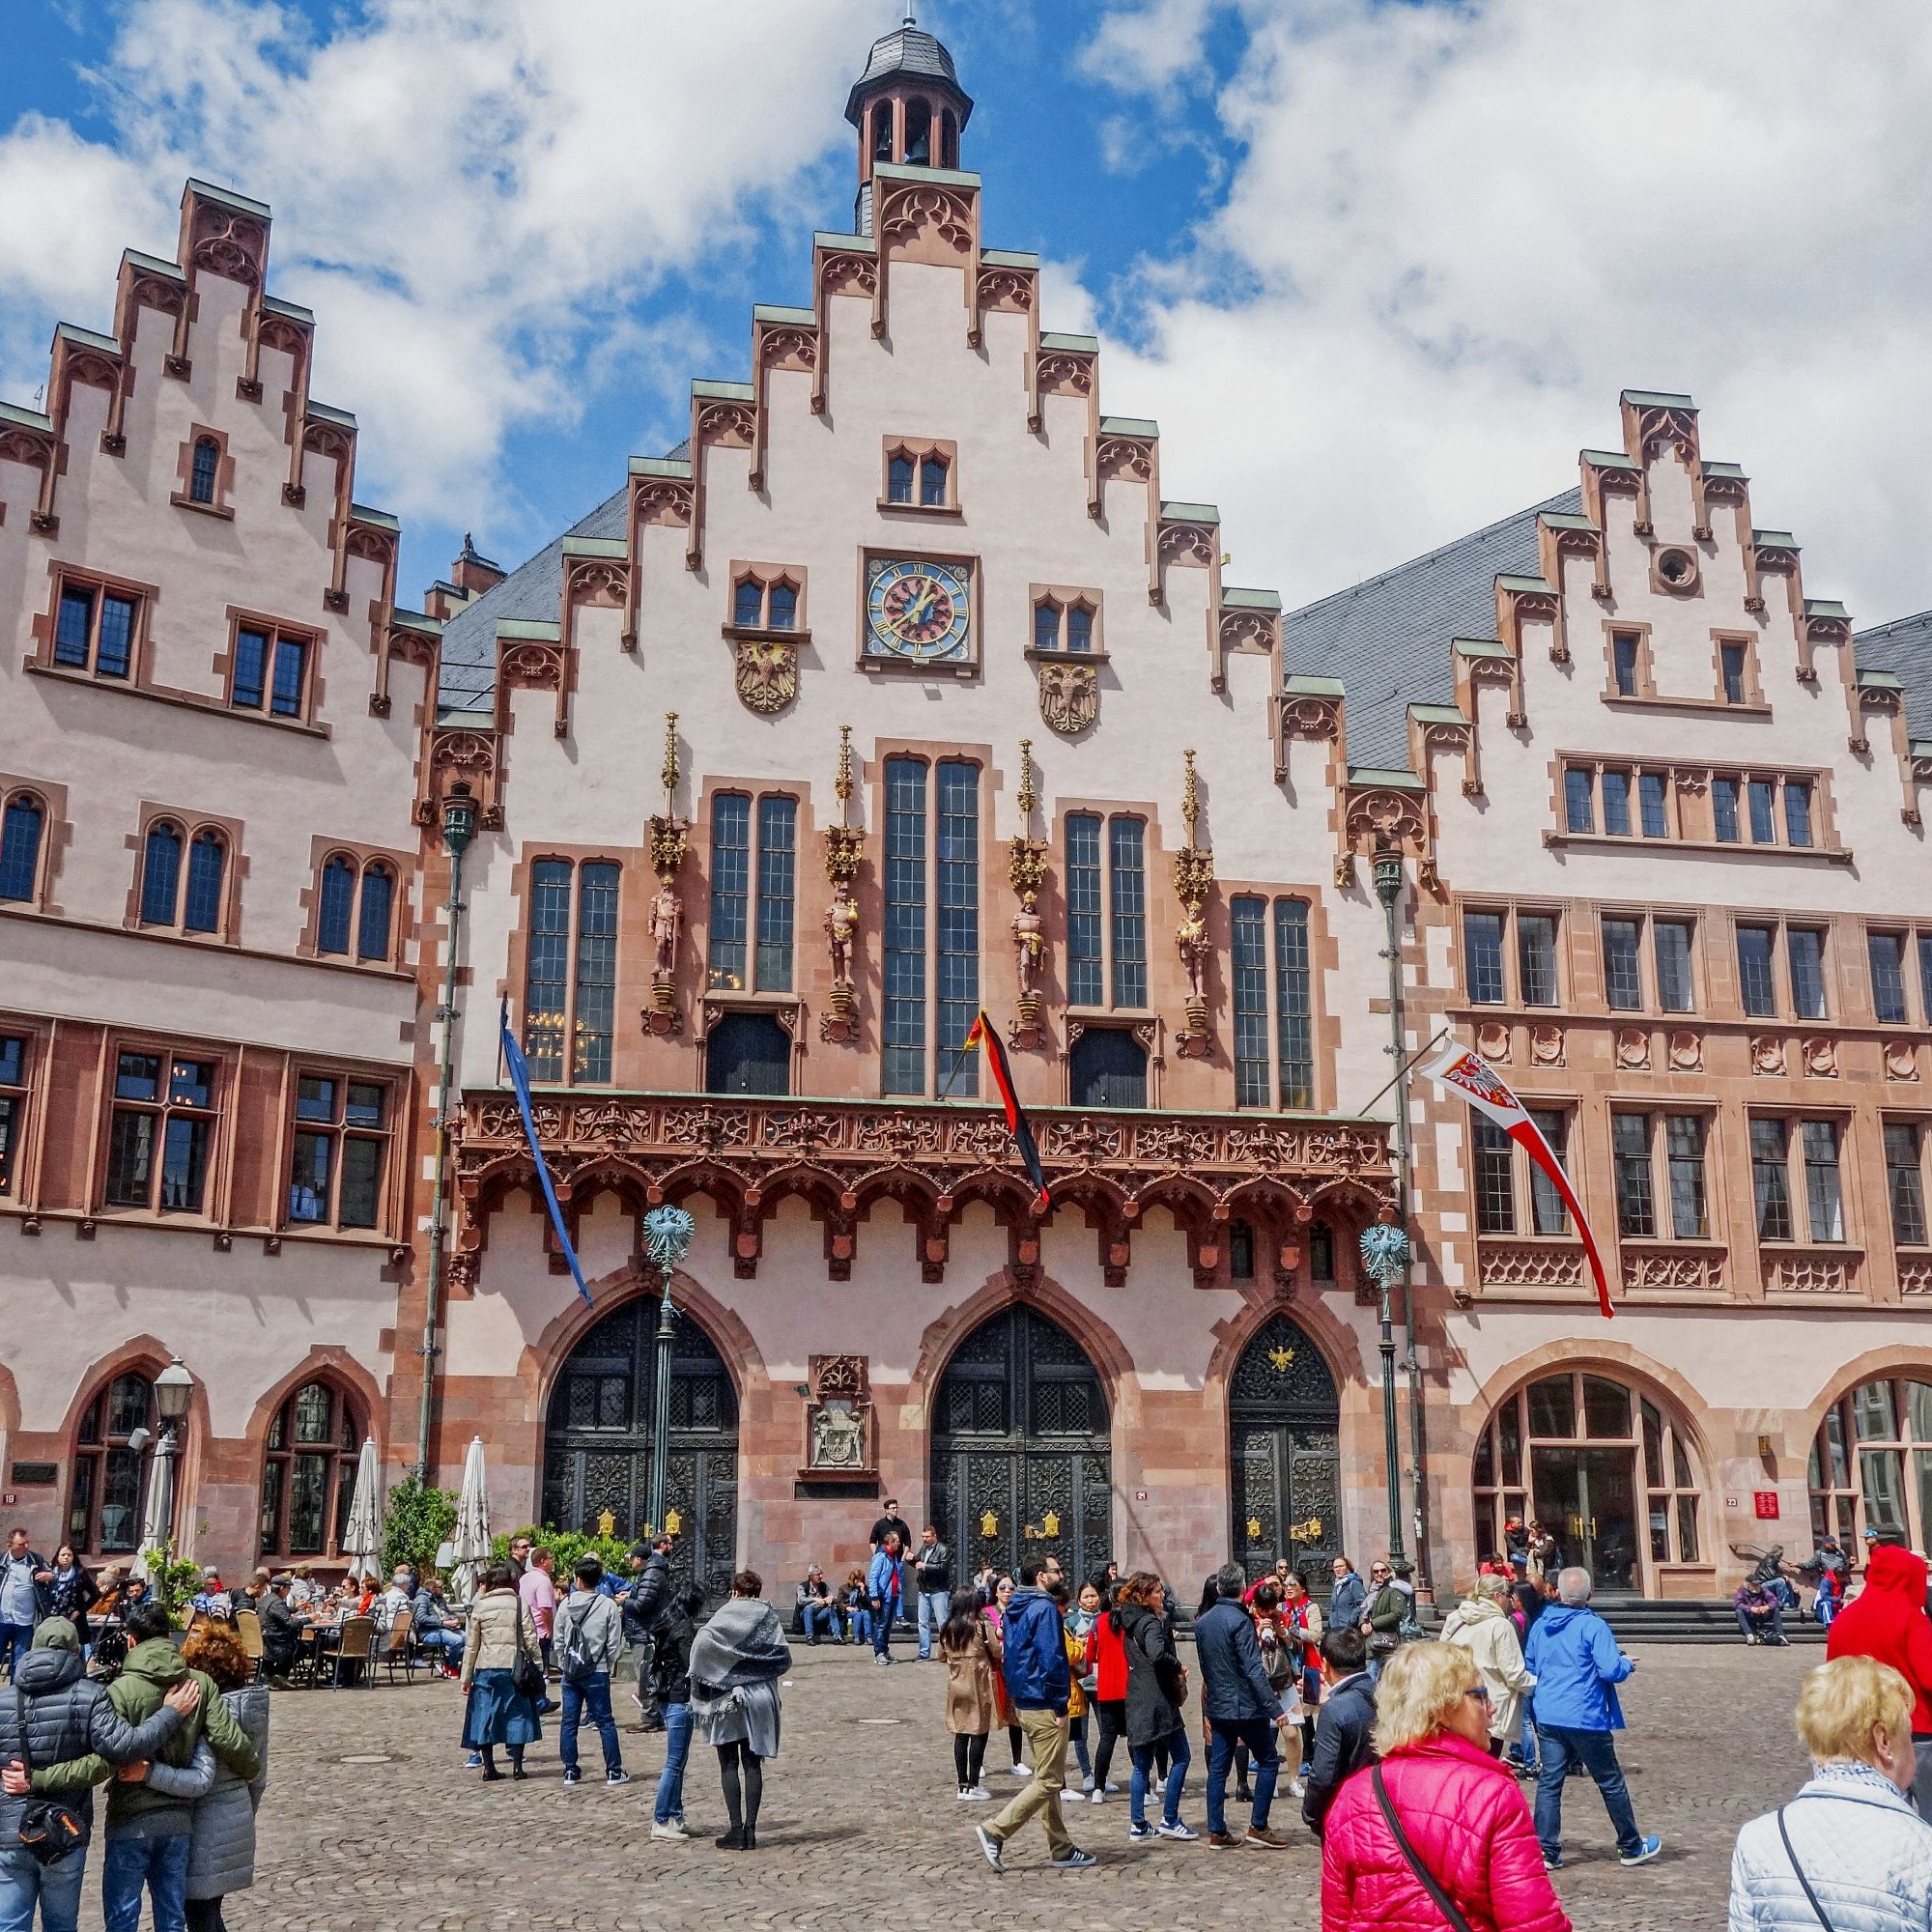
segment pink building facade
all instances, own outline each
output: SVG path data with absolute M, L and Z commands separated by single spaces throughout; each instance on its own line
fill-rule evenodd
M 1533 1515 L 1621 1590 L 1715 1596 L 1738 1570 L 1732 1543 L 1892 1523 L 1923 1547 L 1932 1501 L 1932 1374 L 1921 1089 L 1932 1076 L 1932 923 L 1919 933 L 1922 639 L 1914 619 L 1854 640 L 1843 610 L 1804 596 L 1792 538 L 1753 527 L 1744 473 L 1705 458 L 1689 398 L 1628 392 L 1615 449 L 1584 451 L 1577 491 L 1303 611 L 1225 580 L 1217 511 L 1164 493 L 1157 425 L 1103 410 L 1098 344 L 1043 327 L 1037 259 L 993 246 L 963 152 L 973 106 L 940 43 L 911 27 L 882 38 L 847 102 L 861 158 L 853 229 L 810 238 L 809 303 L 753 312 L 749 379 L 694 382 L 688 440 L 632 464 L 580 524 L 507 576 L 469 549 L 418 612 L 397 606 L 394 521 L 354 501 L 355 419 L 308 397 L 310 316 L 267 295 L 269 211 L 191 182 L 176 261 L 128 254 L 111 334 L 62 328 L 43 412 L 0 412 L 0 1426 L 11 1509 L 39 1538 L 115 1555 L 137 1534 L 152 1376 L 177 1352 L 196 1378 L 178 1534 L 218 1560 L 336 1555 L 354 1447 L 373 1434 L 391 1477 L 415 1464 L 426 1371 L 429 1473 L 450 1484 L 481 1434 L 500 1521 L 643 1528 L 657 1296 L 639 1219 L 669 1201 L 698 1223 L 677 1278 L 668 1497 L 695 1574 L 849 1565 L 887 1497 L 978 1566 L 1043 1548 L 1192 1580 L 1229 1556 L 1318 1566 L 1388 1541 L 1379 1312 L 1360 1236 L 1405 1218 L 1413 1239 L 1414 1376 L 1398 1384 L 1401 1535 L 1440 1589 Z M 1406 1048 L 1447 1026 L 1515 1079 L 1559 1142 L 1616 1273 L 1617 1318 L 1598 1317 L 1573 1227 L 1464 1114 L 1417 1088 L 1396 1134 L 1381 866 L 1394 908 Z M 446 1259 L 430 1300 L 435 1065 L 452 798 L 468 800 Z M 1050 1204 L 1018 1172 L 967 1033 L 981 1007 L 1000 1027 L 1043 1149 Z M 497 1061 L 499 1004 L 532 1065 L 538 1130 L 592 1293 L 576 1295 Z

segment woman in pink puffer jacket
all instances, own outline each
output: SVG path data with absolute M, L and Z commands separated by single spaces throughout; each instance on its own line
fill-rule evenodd
M 1399 1846 L 1375 1789 L 1378 1771 L 1411 1852 L 1474 1932 L 1572 1932 L 1570 1922 L 1546 1875 L 1528 1806 L 1509 1770 L 1489 1755 L 1488 1693 L 1466 1651 L 1444 1643 L 1420 1642 L 1405 1646 L 1386 1662 L 1378 1687 L 1375 1742 L 1381 1763 L 1358 1772 L 1344 1785 L 1327 1815 L 1323 1840 L 1322 1920 L 1323 1932 L 1451 1932 L 1455 1922 L 1434 1904 L 1428 1887 Z

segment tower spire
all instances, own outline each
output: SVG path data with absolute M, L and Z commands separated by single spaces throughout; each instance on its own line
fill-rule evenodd
M 932 35 L 917 26 L 916 0 L 905 0 L 902 24 L 873 42 L 865 70 L 849 93 L 845 117 L 859 132 L 859 192 L 855 222 L 860 233 L 870 233 L 871 181 L 875 165 L 952 169 L 960 166 L 960 140 L 975 104 L 959 83 L 952 53 Z

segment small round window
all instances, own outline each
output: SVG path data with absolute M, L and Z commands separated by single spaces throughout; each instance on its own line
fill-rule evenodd
M 1658 578 L 1664 586 L 1677 590 L 1688 590 L 1695 586 L 1697 576 L 1696 560 L 1690 553 L 1681 548 L 1668 548 L 1658 552 L 1656 559 L 1656 570 Z

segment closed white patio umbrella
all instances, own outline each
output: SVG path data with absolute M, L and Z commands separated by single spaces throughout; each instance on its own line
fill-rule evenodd
M 377 1559 L 381 1548 L 382 1532 L 378 1496 L 379 1473 L 373 1438 L 364 1437 L 347 1523 L 342 1533 L 342 1549 L 349 1559 L 349 1577 L 378 1578 L 381 1571 Z
M 482 1569 L 493 1555 L 486 1484 L 484 1444 L 481 1436 L 474 1436 L 468 1448 L 459 1496 L 452 1552 L 457 1567 L 454 1575 L 455 1600 L 465 1603 L 476 1595 Z

